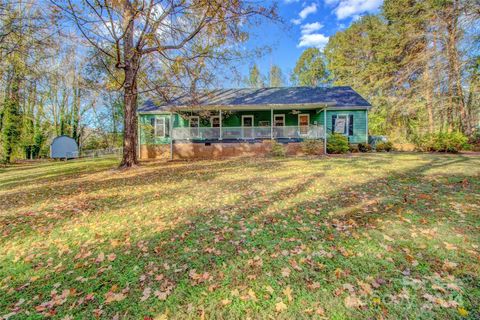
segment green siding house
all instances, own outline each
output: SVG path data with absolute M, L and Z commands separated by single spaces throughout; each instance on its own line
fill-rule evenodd
M 183 96 L 166 103 L 159 103 L 149 100 L 138 109 L 139 139 L 139 150 L 140 158 L 205 158 L 260 154 L 268 152 L 272 139 L 285 144 L 289 153 L 301 153 L 299 145 L 304 139 L 317 139 L 323 142 L 328 141 L 328 135 L 335 132 L 346 135 L 351 144 L 364 143 L 368 141 L 368 111 L 371 105 L 350 87 L 319 88 L 315 87 L 286 87 L 282 88 L 238 89 L 222 89 L 209 91 L 195 96 Z

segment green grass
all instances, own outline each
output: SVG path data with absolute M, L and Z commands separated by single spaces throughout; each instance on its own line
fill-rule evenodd
M 33 163 L 0 169 L 0 315 L 17 319 L 113 317 L 139 319 L 201 318 L 214 319 L 322 319 L 380 318 L 393 319 L 479 319 L 480 313 L 480 157 L 455 155 L 398 154 L 370 154 L 353 157 L 264 159 L 244 159 L 177 163 L 149 162 L 127 172 L 115 170 L 117 159 Z

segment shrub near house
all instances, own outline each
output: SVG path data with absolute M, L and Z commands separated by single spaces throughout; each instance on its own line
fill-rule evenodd
M 443 152 L 456 153 L 468 147 L 468 138 L 460 132 L 439 132 L 441 133 L 428 134 L 418 139 L 416 142 L 417 149 L 420 151 L 429 152 Z
M 323 151 L 324 146 L 322 141 L 311 139 L 304 139 L 304 140 L 301 144 L 302 151 L 306 154 L 309 155 L 318 155 L 323 154 L 324 149 Z
M 348 152 L 349 150 L 348 138 L 345 136 L 341 134 L 334 133 L 329 136 L 327 140 L 327 152 L 331 154 L 339 154 Z
M 393 146 L 392 142 L 388 141 L 386 142 L 380 142 L 376 144 L 375 150 L 378 152 L 389 152 L 393 150 Z

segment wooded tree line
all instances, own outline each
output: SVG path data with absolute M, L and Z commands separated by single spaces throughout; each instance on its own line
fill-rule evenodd
M 480 60 L 480 2 L 472 0 L 386 0 L 379 14 L 364 16 L 347 28 L 332 36 L 323 52 L 316 48 L 309 48 L 302 53 L 290 75 L 290 85 L 317 86 L 346 85 L 351 86 L 373 104 L 369 126 L 370 134 L 383 134 L 398 142 L 413 142 L 428 133 L 459 131 L 474 140 L 479 140 L 480 84 L 479 80 Z M 253 63 L 246 84 L 252 87 L 272 86 L 272 72 L 277 66 L 273 64 L 268 77 L 262 76 L 257 66 Z
M 370 132 L 378 134 L 386 134 L 399 141 L 404 140 L 413 141 L 426 134 L 442 131 L 459 131 L 470 137 L 478 132 L 480 100 L 479 83 L 480 53 L 480 3 L 474 0 L 386 0 L 379 14 L 362 17 L 348 28 L 332 36 L 324 51 L 330 78 L 334 85 L 351 85 L 373 104 L 373 108 L 370 117 Z
M 243 81 L 244 84 L 252 88 L 292 86 L 313 86 L 328 85 L 329 81 L 328 74 L 325 63 L 325 57 L 321 50 L 317 48 L 307 48 L 299 57 L 294 68 L 290 74 L 289 79 L 287 79 L 283 71 L 279 65 L 271 64 L 267 76 L 262 74 L 256 63 L 254 63 L 250 66 L 248 76 Z
M 22 159 L 31 159 L 48 156 L 50 141 L 54 136 L 67 135 L 74 138 L 79 144 L 92 144 L 82 146 L 88 148 L 114 146 L 121 143 L 121 132 L 122 108 L 118 93 L 105 87 L 107 82 L 98 80 L 106 77 L 104 67 L 94 63 L 96 53 L 82 46 L 81 39 L 72 33 L 65 33 L 58 12 L 51 7 L 28 1 L 1 1 L 0 6 L 0 162 L 10 162 L 13 158 Z M 96 110 L 99 104 L 108 107 Z M 105 129 L 96 131 L 94 127 Z
M 136 164 L 136 107 L 146 95 L 162 101 L 187 92 L 194 98 L 199 90 L 221 86 L 220 69 L 227 69 L 250 53 L 236 51 L 236 45 L 247 40 L 246 24 L 251 27 L 260 19 L 277 20 L 275 7 L 266 7 L 250 1 L 152 1 L 61 1 L 31 2 L 24 0 L 1 0 L 0 5 L 0 159 L 8 162 L 13 158 L 35 158 L 48 153 L 49 140 L 54 136 L 65 134 L 84 144 L 89 135 L 97 138 L 88 140 L 92 147 L 111 146 L 119 143 L 123 132 L 124 155 L 122 164 L 127 167 Z M 385 134 L 397 140 L 411 141 L 427 133 L 458 130 L 471 137 L 478 131 L 479 115 L 479 3 L 474 0 L 386 0 L 379 14 L 365 16 L 331 37 L 325 49 L 309 48 L 302 53 L 290 75 L 285 75 L 279 65 L 272 64 L 266 76 L 254 63 L 242 84 L 253 87 L 297 85 L 302 86 L 350 85 L 371 102 L 373 107 L 370 117 L 370 134 Z M 102 128 L 97 135 L 92 128 Z

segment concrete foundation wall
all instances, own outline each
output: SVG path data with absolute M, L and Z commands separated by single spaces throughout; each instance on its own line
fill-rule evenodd
M 197 143 L 181 142 L 173 144 L 173 158 L 177 160 L 180 159 L 214 159 L 230 157 L 255 156 L 261 156 L 269 154 L 272 145 L 271 141 L 262 141 L 264 142 L 246 143 L 211 143 L 209 146 L 204 143 Z M 140 154 L 140 159 L 170 159 L 170 145 L 141 145 Z M 288 155 L 303 155 L 301 144 L 297 142 L 283 144 Z

